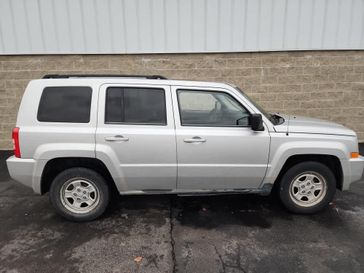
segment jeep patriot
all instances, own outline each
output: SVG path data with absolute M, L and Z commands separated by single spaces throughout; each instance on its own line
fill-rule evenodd
M 50 200 L 56 211 L 65 218 L 75 221 L 89 221 L 97 218 L 106 210 L 113 191 L 125 195 L 148 194 L 206 195 L 211 194 L 242 193 L 270 194 L 273 188 L 287 209 L 294 213 L 314 213 L 326 207 L 334 197 L 336 190 L 348 190 L 351 183 L 360 180 L 364 166 L 364 158 L 358 153 L 358 141 L 355 132 L 341 125 L 323 120 L 266 112 L 236 86 L 222 83 L 174 80 L 169 80 L 161 76 L 105 75 L 47 75 L 41 79 L 30 81 L 22 98 L 15 127 L 12 134 L 14 145 L 14 155 L 6 160 L 11 178 L 32 188 L 35 193 L 42 194 L 49 192 Z

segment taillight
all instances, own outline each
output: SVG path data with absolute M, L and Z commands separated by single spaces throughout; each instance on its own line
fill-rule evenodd
M 17 127 L 15 127 L 12 132 L 13 148 L 15 157 L 19 158 L 21 157 L 19 141 L 19 130 L 21 130 Z

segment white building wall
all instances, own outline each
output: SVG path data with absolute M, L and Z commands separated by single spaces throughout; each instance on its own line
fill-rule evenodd
M 87 54 L 152 53 L 217 52 L 281 51 L 292 50 L 364 49 L 364 0 L 0 0 L 0 54 Z

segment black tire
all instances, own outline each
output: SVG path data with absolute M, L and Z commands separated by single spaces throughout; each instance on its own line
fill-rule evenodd
M 77 222 L 91 221 L 99 217 L 103 214 L 107 207 L 109 203 L 110 195 L 110 190 L 104 178 L 98 173 L 90 169 L 78 167 L 68 169 L 59 173 L 53 181 L 50 188 L 50 200 L 57 213 L 62 216 L 69 220 Z M 95 202 L 94 206 L 91 211 L 85 212 L 80 212 L 76 213 L 67 208 L 65 201 L 62 201 L 61 192 L 62 192 L 65 184 L 77 179 L 82 179 L 86 181 L 91 184 L 96 189 L 98 198 L 97 197 L 98 202 Z
M 286 172 L 283 176 L 280 183 L 279 192 L 280 198 L 282 202 L 288 210 L 294 213 L 305 214 L 312 214 L 322 210 L 332 201 L 335 195 L 336 189 L 336 179 L 332 171 L 325 165 L 321 163 L 312 161 L 303 162 L 293 166 L 289 169 Z M 322 200 L 317 200 L 317 203 L 310 206 L 300 206 L 294 198 L 290 193 L 291 187 L 296 179 L 298 177 L 306 172 L 312 172 L 321 175 L 325 179 L 326 183 L 326 193 L 321 195 Z

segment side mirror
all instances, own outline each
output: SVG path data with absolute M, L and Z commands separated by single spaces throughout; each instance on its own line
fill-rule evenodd
M 264 131 L 263 120 L 262 121 L 262 116 L 261 114 L 257 114 L 253 113 L 255 114 L 251 114 L 250 118 L 250 122 L 252 130 L 255 131 Z

